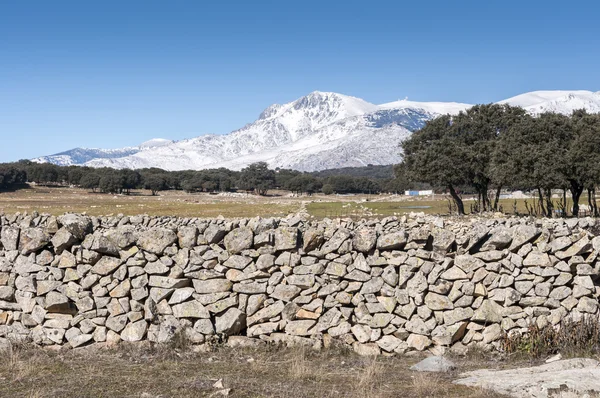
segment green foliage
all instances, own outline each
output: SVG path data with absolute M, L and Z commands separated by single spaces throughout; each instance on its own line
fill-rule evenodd
M 600 116 L 588 114 L 584 111 L 576 111 L 571 117 L 557 114 L 548 113 L 535 117 L 530 116 L 521 108 L 504 105 L 477 105 L 453 117 L 446 115 L 432 120 L 403 143 L 404 161 L 396 171 L 396 175 L 401 174 L 412 184 L 419 182 L 430 184 L 437 189 L 446 189 L 454 200 L 458 213 L 465 214 L 460 191 L 473 191 L 479 198 L 473 207 L 479 211 L 498 210 L 499 191 L 503 188 L 533 190 L 538 193 L 540 207 L 544 215 L 553 216 L 554 206 L 551 198 L 553 189 L 570 189 L 574 202 L 572 214 L 578 216 L 578 202 L 583 191 L 586 187 L 593 198 L 600 175 Z M 490 201 L 490 189 L 495 189 L 495 202 Z
M 85 189 L 91 189 L 95 192 L 99 187 L 100 183 L 100 175 L 94 172 L 89 172 L 81 177 L 79 183 L 80 187 L 81 187 Z
M 27 179 L 27 176 L 25 172 L 14 166 L 10 165 L 0 165 L 0 188 L 8 188 L 16 185 L 25 183 Z
M 271 189 L 275 188 L 309 195 L 320 191 L 324 183 L 328 181 L 336 186 L 336 192 L 345 193 L 377 193 L 383 190 L 396 191 L 398 186 L 388 183 L 393 180 L 385 180 L 347 175 L 341 176 L 318 177 L 313 174 L 284 169 L 270 170 L 265 162 L 253 164 L 241 171 L 234 171 L 223 168 L 203 170 L 168 171 L 156 168 L 149 168 L 137 170 L 104 168 L 99 169 L 77 166 L 59 166 L 51 164 L 40 164 L 29 161 L 21 161 L 17 163 L 0 165 L 0 188 L 27 181 L 48 185 L 71 185 L 112 194 L 129 194 L 132 189 L 149 188 L 155 194 L 161 190 L 172 189 L 182 189 L 188 192 L 220 192 L 242 189 L 264 195 Z M 20 173 L 16 181 L 12 175 L 16 172 Z M 1 171 L 9 168 L 14 171 Z M 362 173 L 357 171 L 357 176 Z
M 266 162 L 260 162 L 249 165 L 241 171 L 240 178 L 238 185 L 241 188 L 248 191 L 253 191 L 260 195 L 266 195 L 269 189 L 272 189 L 275 185 L 275 171 L 268 169 L 268 166 Z
M 144 178 L 144 187 L 151 190 L 153 196 L 157 194 L 160 191 L 168 189 L 168 176 L 164 174 L 159 174 L 153 173 Z
M 315 177 L 309 174 L 300 174 L 290 179 L 285 183 L 284 188 L 292 192 L 312 194 L 319 191 L 322 186 L 322 182 Z
M 324 184 L 322 187 L 322 193 L 326 195 L 330 195 L 334 193 L 334 189 L 333 189 L 332 185 L 328 184 Z

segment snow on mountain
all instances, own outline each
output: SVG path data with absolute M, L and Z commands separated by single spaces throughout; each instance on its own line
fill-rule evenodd
M 290 168 L 305 171 L 311 171 L 337 167 L 358 166 L 370 164 L 391 164 L 401 161 L 399 143 L 431 119 L 442 114 L 456 114 L 469 108 L 469 104 L 450 102 L 418 102 L 405 99 L 380 105 L 376 105 L 357 98 L 336 93 L 316 91 L 291 103 L 271 105 L 262 112 L 257 120 L 231 133 L 222 135 L 205 135 L 181 141 L 172 141 L 161 139 L 151 140 L 137 147 L 118 150 L 83 149 L 79 148 L 58 154 L 35 159 L 37 161 L 61 164 L 83 164 L 95 167 L 136 168 L 157 167 L 169 170 L 200 169 L 224 167 L 238 170 L 256 161 L 265 161 L 272 167 Z M 549 111 L 570 114 L 573 110 L 584 108 L 591 112 L 600 112 L 600 92 L 580 91 L 538 91 L 524 94 L 499 102 L 523 107 L 533 114 Z
M 536 115 L 541 113 L 548 112 L 567 114 L 571 114 L 574 110 L 585 109 L 591 113 L 596 113 L 600 112 L 600 92 L 594 92 L 583 90 L 568 91 L 558 90 L 552 90 L 550 91 L 535 91 L 516 96 L 499 102 L 501 104 L 506 103 L 515 106 L 519 106 L 524 108 L 532 114 Z
M 226 135 L 206 135 L 186 140 L 119 158 L 97 159 L 87 162 L 89 166 L 100 167 L 131 168 L 160 167 L 171 170 L 225 167 L 238 170 L 253 162 L 266 161 L 272 167 L 282 167 L 308 171 L 317 170 L 327 167 L 341 167 L 345 165 L 389 164 L 391 160 L 397 161 L 399 155 L 398 142 L 435 115 L 431 112 L 425 112 L 422 107 L 414 110 L 406 106 L 400 109 L 390 109 L 369 103 L 361 99 L 335 93 L 315 92 L 290 103 L 272 105 L 262 112 L 258 120 Z M 385 137 L 380 134 L 386 132 Z
M 163 146 L 171 144 L 175 141 L 166 139 L 159 138 L 155 138 L 142 143 L 139 147 L 144 149 L 149 148 L 154 148 Z
M 407 99 L 400 100 L 380 105 L 380 109 L 409 109 L 414 110 L 419 109 L 425 112 L 433 115 L 450 114 L 457 114 L 461 111 L 463 111 L 473 106 L 470 104 L 451 102 L 420 102 L 410 101 Z
M 76 148 L 52 155 L 39 157 L 31 160 L 40 163 L 52 163 L 62 166 L 79 165 L 83 165 L 90 161 L 101 160 L 108 160 L 116 158 L 121 158 L 136 154 L 143 150 L 151 149 L 173 143 L 173 141 L 164 139 L 153 139 L 143 143 L 137 147 L 128 147 L 116 149 L 82 148 Z

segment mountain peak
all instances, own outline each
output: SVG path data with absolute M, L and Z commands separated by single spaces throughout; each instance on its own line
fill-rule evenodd
M 260 118 L 229 134 L 200 136 L 192 139 L 173 142 L 163 139 L 150 140 L 136 147 L 112 150 L 96 149 L 77 149 L 36 159 L 36 161 L 68 165 L 75 164 L 97 167 L 135 168 L 156 167 L 171 170 L 198 169 L 224 167 L 238 170 L 256 161 L 265 161 L 272 167 L 289 168 L 306 171 L 320 170 L 334 167 L 357 166 L 367 164 L 392 164 L 401 161 L 399 143 L 430 120 L 441 114 L 456 114 L 472 105 L 453 102 L 419 102 L 406 99 L 380 105 L 376 105 L 358 98 L 333 92 L 313 91 L 307 95 L 285 104 L 275 104 L 268 107 L 261 113 Z M 533 115 L 545 112 L 569 114 L 576 109 L 585 109 L 591 113 L 600 113 L 600 92 L 575 91 L 537 91 L 520 95 L 501 102 L 523 107 Z

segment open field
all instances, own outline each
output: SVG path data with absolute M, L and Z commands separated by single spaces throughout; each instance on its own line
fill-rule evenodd
M 181 191 L 162 191 L 158 196 L 152 196 L 148 190 L 133 191 L 130 195 L 115 195 L 92 192 L 78 188 L 56 187 L 32 187 L 10 191 L 0 191 L 0 211 L 7 214 L 36 211 L 58 215 L 68 212 L 86 213 L 92 215 L 123 214 L 127 215 L 144 214 L 159 216 L 201 217 L 208 218 L 221 215 L 225 217 L 283 216 L 305 210 L 310 215 L 319 219 L 326 217 L 349 217 L 358 218 L 383 217 L 413 212 L 423 212 L 429 214 L 449 214 L 448 198 L 439 194 L 434 197 L 409 197 L 394 195 L 328 195 L 296 196 L 284 191 L 271 191 L 269 196 L 263 197 L 241 193 L 221 194 L 196 193 L 192 194 Z M 527 214 L 526 202 L 531 206 L 535 200 L 518 200 L 506 199 L 500 201 L 503 211 L 508 214 L 513 214 L 515 209 L 521 214 Z M 468 212 L 473 201 L 465 199 L 465 208 Z M 587 204 L 587 197 L 582 197 L 581 204 Z
M 486 390 L 451 384 L 458 373 L 432 374 L 410 371 L 409 367 L 418 362 L 423 357 L 360 357 L 352 352 L 333 349 L 316 352 L 299 348 L 289 349 L 278 348 L 242 349 L 222 348 L 210 353 L 194 353 L 188 350 L 175 350 L 171 347 L 154 348 L 124 345 L 120 348 L 109 350 L 91 347 L 73 350 L 54 351 L 37 348 L 18 349 L 5 354 L 0 362 L 0 397 L 74 397 L 139 397 L 150 398 L 223 396 L 218 391 L 230 388 L 229 397 L 347 397 L 351 398 L 416 397 L 461 397 L 480 398 L 501 396 Z M 461 371 L 498 365 L 479 358 L 455 360 Z M 221 379 L 223 388 L 213 387 Z

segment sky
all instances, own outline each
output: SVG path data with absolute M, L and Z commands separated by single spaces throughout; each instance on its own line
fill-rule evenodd
M 600 4 L 590 1 L 513 0 L 493 1 L 403 1 L 305 0 L 301 1 L 159 0 L 47 1 L 0 1 L 0 163 L 52 154 L 76 147 L 114 148 L 137 145 L 152 138 L 184 139 L 208 133 L 225 134 L 255 120 L 263 109 L 274 103 L 287 103 L 316 90 L 337 92 L 362 98 L 375 104 L 406 98 L 417 101 L 452 101 L 470 103 L 490 103 L 532 90 L 557 89 L 600 91 L 600 26 L 597 22 Z

